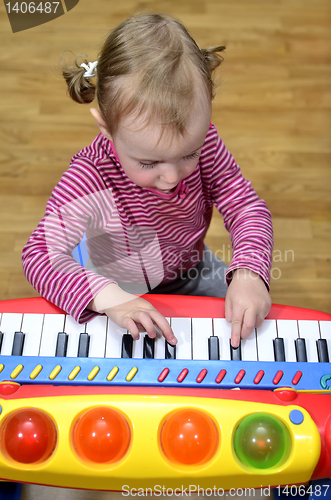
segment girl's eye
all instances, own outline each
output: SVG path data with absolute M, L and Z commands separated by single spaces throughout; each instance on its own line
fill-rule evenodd
M 155 163 L 146 164 L 141 162 L 139 162 L 140 166 L 144 169 L 151 169 L 155 168 L 156 164 L 157 165 L 156 161 Z
M 152 169 L 156 167 L 158 162 L 151 163 L 147 163 L 139 162 L 140 166 L 144 169 Z M 199 151 L 197 151 L 193 153 L 184 157 L 185 160 L 189 160 L 194 159 L 199 157 L 201 152 Z
M 197 151 L 189 155 L 184 157 L 185 159 L 189 160 L 197 158 L 200 156 L 200 151 Z

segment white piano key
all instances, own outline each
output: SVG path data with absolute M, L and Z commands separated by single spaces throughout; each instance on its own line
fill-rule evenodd
M 154 358 L 157 359 L 165 359 L 165 339 L 163 335 L 158 333 L 157 334 L 155 339 L 154 350 Z
M 192 318 L 192 352 L 194 360 L 209 360 L 208 343 L 208 338 L 213 335 L 213 327 L 211 318 Z
M 165 359 L 165 339 L 161 332 L 157 332 L 154 347 L 154 359 Z M 171 324 L 171 319 L 167 317 L 167 321 Z
M 120 327 L 108 318 L 107 330 L 106 341 L 106 349 L 105 358 L 121 358 L 122 336 L 127 333 L 127 330 L 121 327 Z
M 257 339 L 258 361 L 275 361 L 273 345 L 273 341 L 277 336 L 276 320 L 265 320 L 264 321 L 261 327 L 257 329 Z
M 55 357 L 57 339 L 58 333 L 64 331 L 65 314 L 45 314 L 44 319 L 40 348 L 39 355 L 42 356 Z
M 331 321 L 321 321 L 319 322 L 321 338 L 324 339 L 326 339 L 328 348 L 329 359 L 331 362 Z
M 176 348 L 176 359 L 192 359 L 192 348 L 191 325 L 191 318 L 183 318 L 177 317 L 175 318 L 171 318 L 171 326 L 178 341 Z M 163 352 L 163 358 L 164 356 L 164 350 Z
M 285 353 L 285 357 L 286 361 L 292 362 L 296 362 L 295 341 L 298 337 L 298 326 L 296 320 L 277 320 L 277 327 L 278 337 L 282 338 L 284 339 Z
M 21 331 L 22 320 L 23 316 L 21 313 L 3 313 L 1 323 L 1 330 L 3 334 L 3 338 L 1 350 L 1 355 L 11 355 L 12 351 L 14 335 L 15 331 Z
M 231 358 L 230 348 L 231 330 L 231 323 L 227 322 L 225 318 L 215 318 L 213 321 L 213 331 L 215 336 L 219 337 L 220 359 L 223 360 L 230 360 Z
M 247 361 L 257 361 L 257 350 L 256 333 L 255 328 L 254 330 L 251 334 L 247 339 L 242 339 L 241 342 L 241 348 L 242 360 Z
M 316 342 L 320 337 L 318 321 L 308 320 L 298 320 L 298 325 L 299 337 L 305 339 L 307 355 L 308 362 L 318 362 L 318 355 Z
M 86 333 L 88 333 L 90 337 L 89 353 L 89 357 L 97 357 L 101 358 L 105 357 L 106 344 L 107 326 L 107 316 L 102 316 L 100 315 L 93 318 L 90 322 L 86 324 Z
M 148 334 L 145 332 L 140 332 L 140 336 L 138 340 L 133 340 L 132 357 L 132 358 L 137 359 L 142 359 L 143 357 L 143 350 L 144 336 Z
M 42 333 L 44 318 L 44 314 L 37 314 L 25 313 L 23 316 L 22 327 L 22 331 L 25 335 L 23 350 L 22 355 L 25 356 L 38 356 L 39 354 Z
M 78 353 L 79 338 L 80 334 L 85 332 L 85 324 L 80 324 L 75 321 L 72 316 L 68 315 L 67 314 L 65 322 L 64 331 L 68 336 L 68 340 L 66 357 L 77 357 Z

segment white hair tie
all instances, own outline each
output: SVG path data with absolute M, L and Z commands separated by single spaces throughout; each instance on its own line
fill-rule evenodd
M 79 66 L 82 67 L 86 70 L 83 76 L 86 78 L 92 78 L 96 76 L 97 75 L 93 72 L 96 70 L 98 63 L 98 61 L 94 61 L 96 62 L 89 62 L 88 65 L 84 63 L 83 63 Z

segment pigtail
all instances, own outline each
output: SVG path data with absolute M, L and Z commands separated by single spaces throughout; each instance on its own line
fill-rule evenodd
M 64 55 L 68 53 L 67 51 L 61 55 L 61 67 L 63 76 L 66 81 L 69 95 L 75 102 L 85 104 L 91 103 L 94 100 L 96 91 L 96 86 L 91 82 L 89 78 L 84 77 L 86 70 L 80 65 L 83 63 L 88 64 L 87 60 L 81 55 L 76 56 L 73 62 L 65 61 Z
M 208 70 L 210 74 L 211 75 L 214 70 L 219 66 L 224 59 L 218 52 L 222 52 L 227 48 L 224 46 L 219 46 L 217 47 L 209 48 L 205 49 L 201 49 L 201 51 L 204 57 Z

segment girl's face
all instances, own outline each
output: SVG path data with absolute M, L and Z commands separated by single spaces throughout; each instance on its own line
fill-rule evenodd
M 171 133 L 165 132 L 161 135 L 161 126 L 145 125 L 142 119 L 134 120 L 130 117 L 123 119 L 113 140 L 115 149 L 123 169 L 130 180 L 140 187 L 152 188 L 161 192 L 172 192 L 181 180 L 189 176 L 195 170 L 209 128 L 211 116 L 211 106 L 203 102 L 199 102 L 193 111 L 184 136 L 175 136 Z

